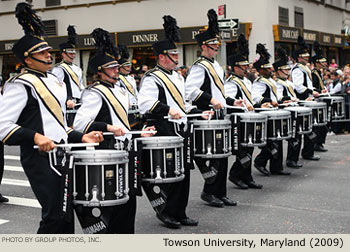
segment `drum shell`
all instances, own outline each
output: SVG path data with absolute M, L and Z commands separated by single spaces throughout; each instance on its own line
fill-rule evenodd
M 222 120 L 193 120 L 193 131 L 194 153 L 194 157 L 198 157 L 206 159 L 224 158 L 231 155 L 231 122 L 226 119 Z
M 283 109 L 291 112 L 292 124 L 292 133 L 293 137 L 296 137 L 296 134 L 302 135 L 304 134 L 308 134 L 312 132 L 312 109 L 304 107 L 287 107 Z
M 333 96 L 329 97 L 325 96 L 326 97 L 319 97 L 318 100 L 327 104 L 328 116 L 329 122 L 331 118 L 332 120 L 332 121 L 343 118 L 345 115 L 345 102 L 343 97 L 337 96 Z
M 314 127 L 325 126 L 329 120 L 327 110 L 327 104 L 324 102 L 306 102 L 300 101 L 300 104 L 305 107 L 311 108 L 312 110 L 312 119 L 313 125 Z
M 108 150 L 82 150 L 78 151 L 72 151 L 71 153 L 74 158 L 73 175 L 73 204 L 91 207 L 101 207 L 125 204 L 129 198 L 128 193 L 129 189 L 128 184 L 128 154 L 126 151 Z
M 275 110 L 271 111 L 262 111 L 259 113 L 267 115 L 267 139 L 274 141 L 277 140 L 286 140 L 291 138 L 292 136 L 291 114 L 291 112 L 290 111 L 282 110 Z
M 184 177 L 183 138 L 179 137 L 171 136 L 162 136 L 158 137 L 144 137 L 139 139 L 142 143 L 142 164 L 141 168 L 142 172 L 142 181 L 147 181 L 147 182 L 155 184 L 172 183 L 180 181 L 184 179 Z

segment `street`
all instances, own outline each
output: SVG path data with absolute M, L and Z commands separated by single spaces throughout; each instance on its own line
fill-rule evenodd
M 199 227 L 181 227 L 181 229 L 167 229 L 156 218 L 154 212 L 145 196 L 138 198 L 138 203 L 136 221 L 136 233 L 147 234 L 158 234 L 162 233 L 177 234 L 190 234 L 194 233 L 205 234 L 293 234 L 316 233 L 325 234 L 350 233 L 349 188 L 350 174 L 349 169 L 350 157 L 348 153 L 350 135 L 333 135 L 327 137 L 326 146 L 329 151 L 324 153 L 316 153 L 321 155 L 321 161 L 314 161 L 300 160 L 304 167 L 299 170 L 284 168 L 292 172 L 292 176 L 276 176 L 264 177 L 253 167 L 253 175 L 256 181 L 264 185 L 263 190 L 239 190 L 228 180 L 227 194 L 231 199 L 239 201 L 237 207 L 214 208 L 208 206 L 199 198 L 204 182 L 197 169 L 191 172 L 191 193 L 187 212 L 188 216 L 199 220 Z M 5 196 L 10 199 L 10 203 L 0 204 L 0 234 L 37 233 L 40 217 L 40 207 L 30 187 L 19 161 L 19 148 L 5 146 L 5 172 L 0 191 Z M 79 224 L 76 220 L 76 233 L 83 233 Z M 284 158 L 286 155 L 286 142 L 284 142 Z M 255 148 L 254 157 L 258 154 L 259 150 Z M 234 156 L 229 162 L 230 166 L 234 160 Z

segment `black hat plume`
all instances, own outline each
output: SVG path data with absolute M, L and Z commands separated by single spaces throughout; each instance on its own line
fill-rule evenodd
M 239 54 L 240 52 L 242 56 L 243 55 L 247 57 L 248 57 L 249 53 L 249 46 L 248 42 L 243 34 L 240 34 L 239 38 L 238 39 L 238 46 Z
M 116 57 L 118 56 L 118 52 L 112 40 L 108 31 L 104 30 L 101 28 L 95 28 L 91 34 L 95 42 L 96 48 L 97 46 L 98 53 L 107 54 L 111 55 L 112 57 Z
M 279 47 L 277 50 L 277 55 L 279 59 L 280 60 L 284 62 L 288 62 L 289 58 L 286 51 L 283 47 Z
M 180 37 L 179 28 L 177 25 L 177 23 L 176 19 L 169 15 L 164 15 L 166 16 L 163 16 L 164 21 L 163 28 L 164 26 L 165 35 L 166 39 L 167 39 L 171 40 L 175 42 L 179 42 L 180 41 Z
M 15 15 L 18 20 L 18 23 L 22 26 L 26 36 L 27 35 L 28 35 L 40 37 L 45 36 L 44 26 L 39 16 L 37 16 L 35 10 L 32 9 L 32 5 L 29 4 L 25 2 L 21 2 L 23 3 L 18 3 L 15 10 Z
M 269 54 L 267 50 L 263 44 L 259 43 L 258 45 L 257 43 L 256 54 L 257 52 L 260 56 L 261 57 L 265 60 L 268 61 L 270 59 L 271 55 Z
M 218 24 L 218 17 L 216 11 L 214 9 L 210 9 L 207 14 L 208 18 L 208 30 L 212 35 L 216 35 L 220 32 Z
M 120 58 L 124 59 L 128 59 L 130 55 L 129 52 L 128 48 L 124 45 L 118 45 L 118 49 L 120 56 Z
M 77 41 L 77 34 L 74 26 L 73 25 L 69 25 L 67 29 L 68 33 L 68 43 L 73 44 L 71 45 L 76 45 Z
M 323 54 L 322 48 L 318 41 L 314 41 L 313 47 L 314 47 L 315 54 L 320 56 L 324 55 Z

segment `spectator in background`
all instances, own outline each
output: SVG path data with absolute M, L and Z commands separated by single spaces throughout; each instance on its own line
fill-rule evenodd
M 338 64 L 336 62 L 334 58 L 333 60 L 332 58 L 331 63 L 329 66 L 330 68 L 335 70 L 336 69 L 338 68 Z
M 146 65 L 142 65 L 142 66 L 141 70 L 145 72 L 144 73 L 148 71 L 149 69 L 150 68 Z
M 187 67 L 183 65 L 184 66 L 181 66 L 177 68 L 177 71 L 185 80 L 187 76 L 188 69 Z

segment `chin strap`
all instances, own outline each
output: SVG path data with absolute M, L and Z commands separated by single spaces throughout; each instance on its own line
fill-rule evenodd
M 54 58 L 50 57 L 51 61 L 46 61 L 40 60 L 36 58 L 31 55 L 27 56 L 34 60 L 41 63 L 45 64 L 50 65 L 53 63 L 53 59 Z
M 74 58 L 70 56 L 66 53 L 65 53 L 67 57 L 73 61 L 74 59 Z
M 215 49 L 207 44 L 206 45 L 207 47 L 212 50 L 216 52 L 219 50 L 217 49 Z
M 168 53 L 164 54 L 176 65 L 178 65 L 178 62 L 174 61 L 169 55 Z
M 116 81 L 119 81 L 119 78 L 115 77 L 112 77 L 105 72 L 103 68 L 102 68 L 101 72 L 104 73 L 107 77 Z

